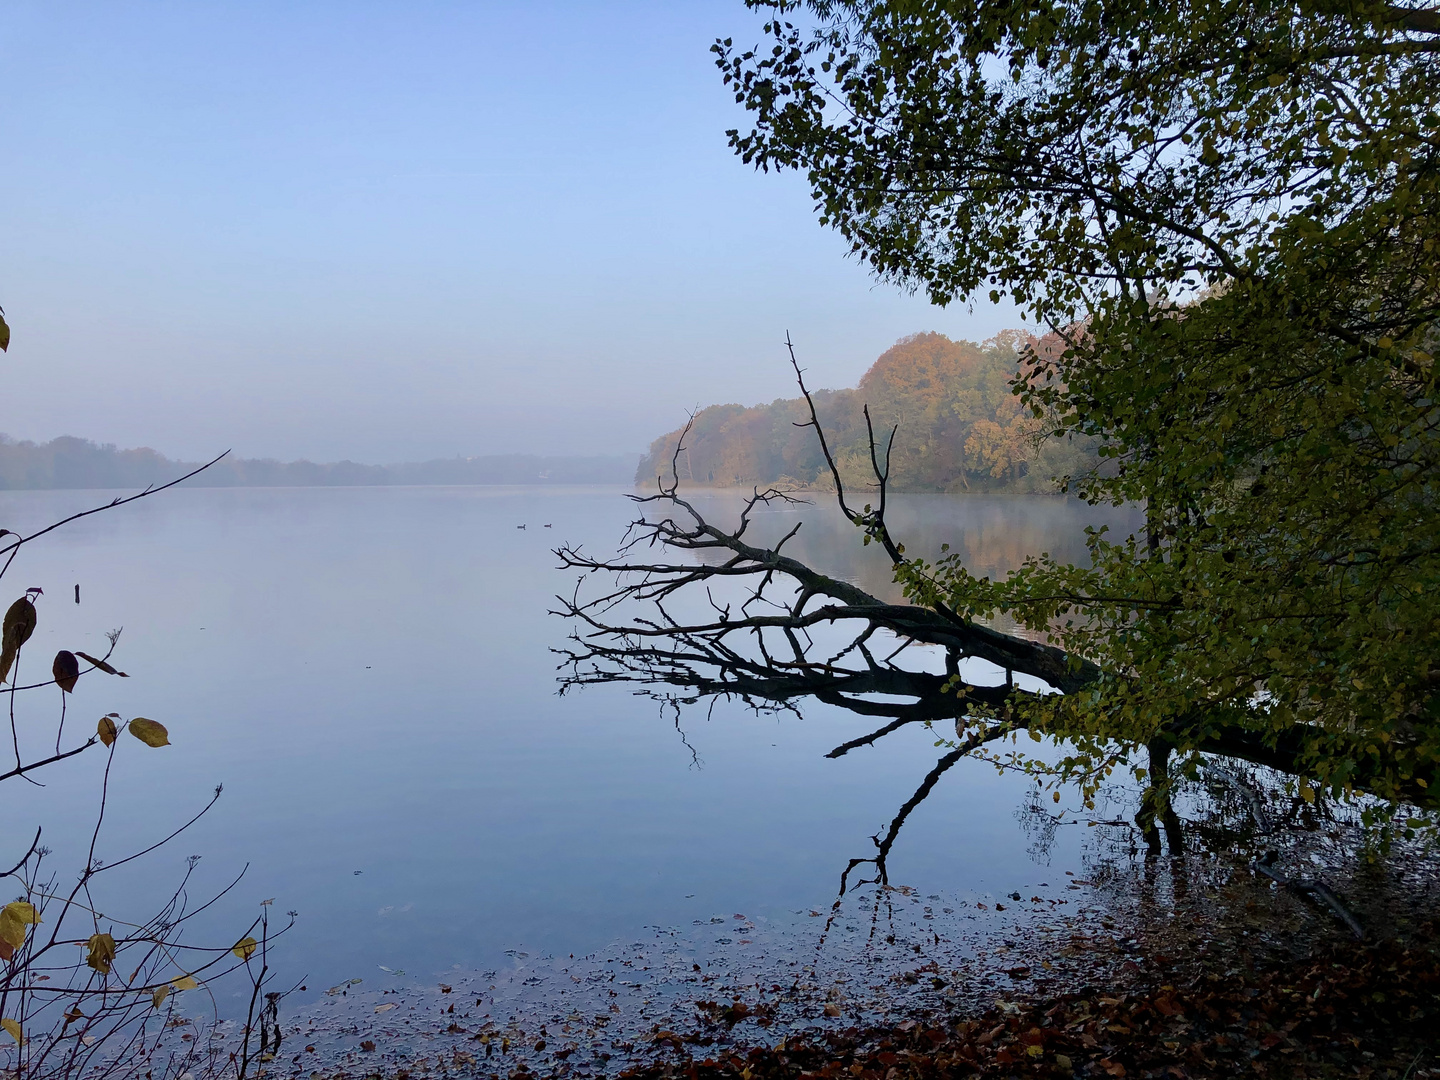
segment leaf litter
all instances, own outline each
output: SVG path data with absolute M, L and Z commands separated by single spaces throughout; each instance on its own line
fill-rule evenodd
M 353 978 L 290 1016 L 284 1053 L 267 1065 L 267 1075 L 320 1078 L 482 1076 L 626 1077 L 630 1080 L 821 1080 L 928 1080 L 958 1075 L 1127 1077 L 1349 1076 L 1419 1080 L 1440 1075 L 1440 1062 L 1425 1058 L 1440 1014 L 1439 879 L 1434 858 L 1405 853 L 1378 864 L 1357 858 L 1335 883 L 1374 932 L 1366 942 L 1353 942 L 1338 921 L 1259 875 L 1239 857 L 1142 858 L 1131 846 L 1130 857 L 1097 860 L 1079 877 L 1064 872 L 1005 896 L 921 894 L 912 888 L 868 887 L 823 912 L 808 908 L 781 919 L 722 912 L 576 958 L 512 949 L 503 968 L 438 973 L 434 980 L 369 989 Z M 1319 834 L 1290 844 L 1288 863 L 1340 865 Z

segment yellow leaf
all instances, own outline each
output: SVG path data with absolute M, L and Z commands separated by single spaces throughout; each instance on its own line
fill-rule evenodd
M 128 726 L 132 735 L 150 747 L 158 747 L 169 745 L 168 732 L 164 726 L 157 722 L 142 717 L 138 717 L 131 720 Z
M 12 914 L 23 923 L 33 925 L 41 922 L 38 912 L 30 903 L 22 901 L 15 901 L 8 904 L 3 908 L 3 912 Z
M 99 933 L 91 936 L 88 942 L 87 961 L 88 966 L 104 975 L 109 973 L 116 955 L 116 944 L 112 936 L 107 933 Z
M 26 922 L 7 909 L 0 910 L 0 941 L 13 951 L 22 947 L 26 936 Z
M 163 986 L 158 988 L 153 992 L 152 999 L 153 1007 L 158 1009 L 166 999 L 170 992 L 169 987 Z
M 104 745 L 108 747 L 114 743 L 118 733 L 117 727 L 113 719 L 107 716 L 101 718 L 97 726 L 97 734 Z
M 255 951 L 258 945 L 255 939 L 247 936 L 238 942 L 232 949 L 232 953 L 242 960 L 248 961 Z
M 12 1036 L 19 1045 L 23 1045 L 23 1036 L 21 1026 L 16 1020 L 7 1017 L 0 1020 L 0 1026 Z
M 187 975 L 175 980 L 171 980 L 170 984 L 176 991 L 180 991 L 198 988 L 199 984 L 193 977 Z

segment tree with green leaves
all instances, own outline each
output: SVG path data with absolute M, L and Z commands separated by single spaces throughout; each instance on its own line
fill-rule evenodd
M 725 573 L 793 583 L 797 600 L 763 618 L 734 610 L 703 624 L 593 621 L 572 658 L 580 682 L 643 669 L 672 685 L 785 702 L 808 693 L 858 703 L 848 691 L 913 694 L 914 706 L 872 710 L 895 720 L 959 718 L 958 756 L 1022 729 L 1072 748 L 1057 772 L 1090 795 L 1112 770 L 1128 765 L 1150 782 L 1141 820 L 1165 815 L 1172 777 L 1222 753 L 1286 771 L 1302 797 L 1370 795 L 1368 814 L 1419 829 L 1440 805 L 1440 440 L 1435 367 L 1440 267 L 1440 10 L 1372 2 L 1193 0 L 1158 7 L 1105 0 L 746 0 L 769 13 L 764 46 L 715 45 L 718 65 L 754 124 L 729 134 L 736 153 L 759 168 L 801 171 L 821 217 L 879 277 L 946 302 L 1012 297 L 1043 333 L 1013 390 L 1052 435 L 1098 438 L 1108 468 L 1059 479 L 1089 501 L 1143 505 L 1147 527 L 1131 538 L 1091 534 L 1088 567 L 1037 557 L 1002 581 L 973 576 L 955 554 L 930 563 L 910 557 L 884 524 L 884 459 L 875 458 L 879 505 L 840 505 L 891 557 L 911 605 L 899 609 L 847 591 L 774 552 L 687 514 L 650 521 L 653 538 L 679 549 L 719 547 L 733 556 Z M 853 669 L 799 659 L 753 668 L 735 645 L 739 628 L 794 634 L 815 614 L 863 626 Z M 876 627 L 945 649 L 949 676 L 901 675 L 862 648 Z M 966 686 L 954 672 L 967 655 L 1040 677 L 1058 694 Z M 1004 612 L 1043 641 L 1006 638 L 986 625 Z M 637 599 L 667 602 L 653 569 Z
M 1251 732 L 1263 742 L 1299 738 L 1306 783 L 1345 793 L 1358 781 L 1386 798 L 1434 806 L 1428 783 L 1440 754 L 1440 547 L 1435 359 L 1440 287 L 1440 11 L 1381 3 L 1200 0 L 1162 7 L 1105 2 L 751 2 L 772 9 L 770 50 L 716 46 L 722 68 L 756 125 L 730 139 L 747 162 L 806 172 L 822 216 L 880 276 L 926 291 L 935 302 L 1008 294 L 1061 339 L 1033 363 L 1016 390 L 1056 431 L 1099 436 L 1119 475 L 1073 478 L 1087 500 L 1143 503 L 1148 535 L 1117 541 L 1095 536 L 1089 569 L 1038 559 L 1003 583 L 974 579 L 955 558 L 896 567 L 914 601 L 968 619 L 1004 610 L 1098 669 L 1083 692 L 1035 704 L 1032 727 L 1081 741 L 1076 769 L 1109 763 L 1114 745 L 1194 750 L 1218 724 Z

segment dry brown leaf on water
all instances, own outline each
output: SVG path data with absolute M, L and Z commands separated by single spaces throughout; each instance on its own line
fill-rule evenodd
M 16 1020 L 8 1017 L 0 1020 L 0 1026 L 14 1038 L 18 1045 L 23 1045 L 24 1041 L 21 1026 Z
M 177 979 L 171 980 L 170 984 L 176 991 L 180 991 L 198 988 L 200 984 L 191 976 L 187 975 Z
M 87 965 L 102 974 L 109 974 L 116 955 L 116 943 L 112 935 L 108 933 L 100 933 L 91 936 L 88 942 L 87 955 Z
M 104 745 L 108 747 L 114 743 L 118 733 L 118 729 L 112 714 L 101 718 L 97 726 L 97 734 Z
M 67 650 L 59 650 L 56 655 L 52 665 L 52 673 L 56 683 L 65 692 L 72 692 L 80 674 L 78 661 L 75 654 Z
M 248 961 L 258 947 L 258 942 L 252 937 L 247 936 L 236 943 L 232 948 L 231 952 L 243 961 Z
M 105 673 L 121 677 L 128 678 L 126 673 L 118 670 L 104 660 L 93 656 L 82 651 L 77 650 L 75 655 L 91 664 L 95 668 Z
M 156 748 L 170 744 L 166 727 L 155 721 L 140 716 L 130 720 L 129 727 L 131 734 L 147 745 Z

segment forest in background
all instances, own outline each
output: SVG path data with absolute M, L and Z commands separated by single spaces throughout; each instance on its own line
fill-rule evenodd
M 187 482 L 199 486 L 316 486 L 630 483 L 635 456 L 548 457 L 516 454 L 446 459 L 390 465 L 366 465 L 348 461 L 331 463 L 225 458 Z M 0 490 L 51 489 L 142 488 L 169 482 L 199 466 L 195 463 L 172 460 L 149 448 L 121 449 L 66 435 L 44 443 L 17 441 L 0 434 Z
M 1044 439 L 1046 419 L 1033 416 L 1010 390 L 1025 348 L 1046 346 L 1025 332 L 1011 330 L 978 345 L 931 332 L 904 337 L 879 358 L 852 389 L 814 391 L 815 407 L 844 481 L 860 490 L 873 482 L 863 408 L 868 404 L 882 452 L 892 426 L 898 425 L 891 454 L 891 489 L 922 492 L 999 491 L 1056 492 L 1055 478 L 1086 473 L 1098 466 L 1097 441 Z M 676 464 L 681 482 L 725 486 L 777 485 L 810 488 L 833 487 L 814 432 L 803 425 L 811 418 L 804 399 L 797 397 L 752 407 L 731 404 L 711 406 L 697 413 Z M 646 484 L 669 474 L 682 428 L 657 439 L 637 470 L 637 483 Z

